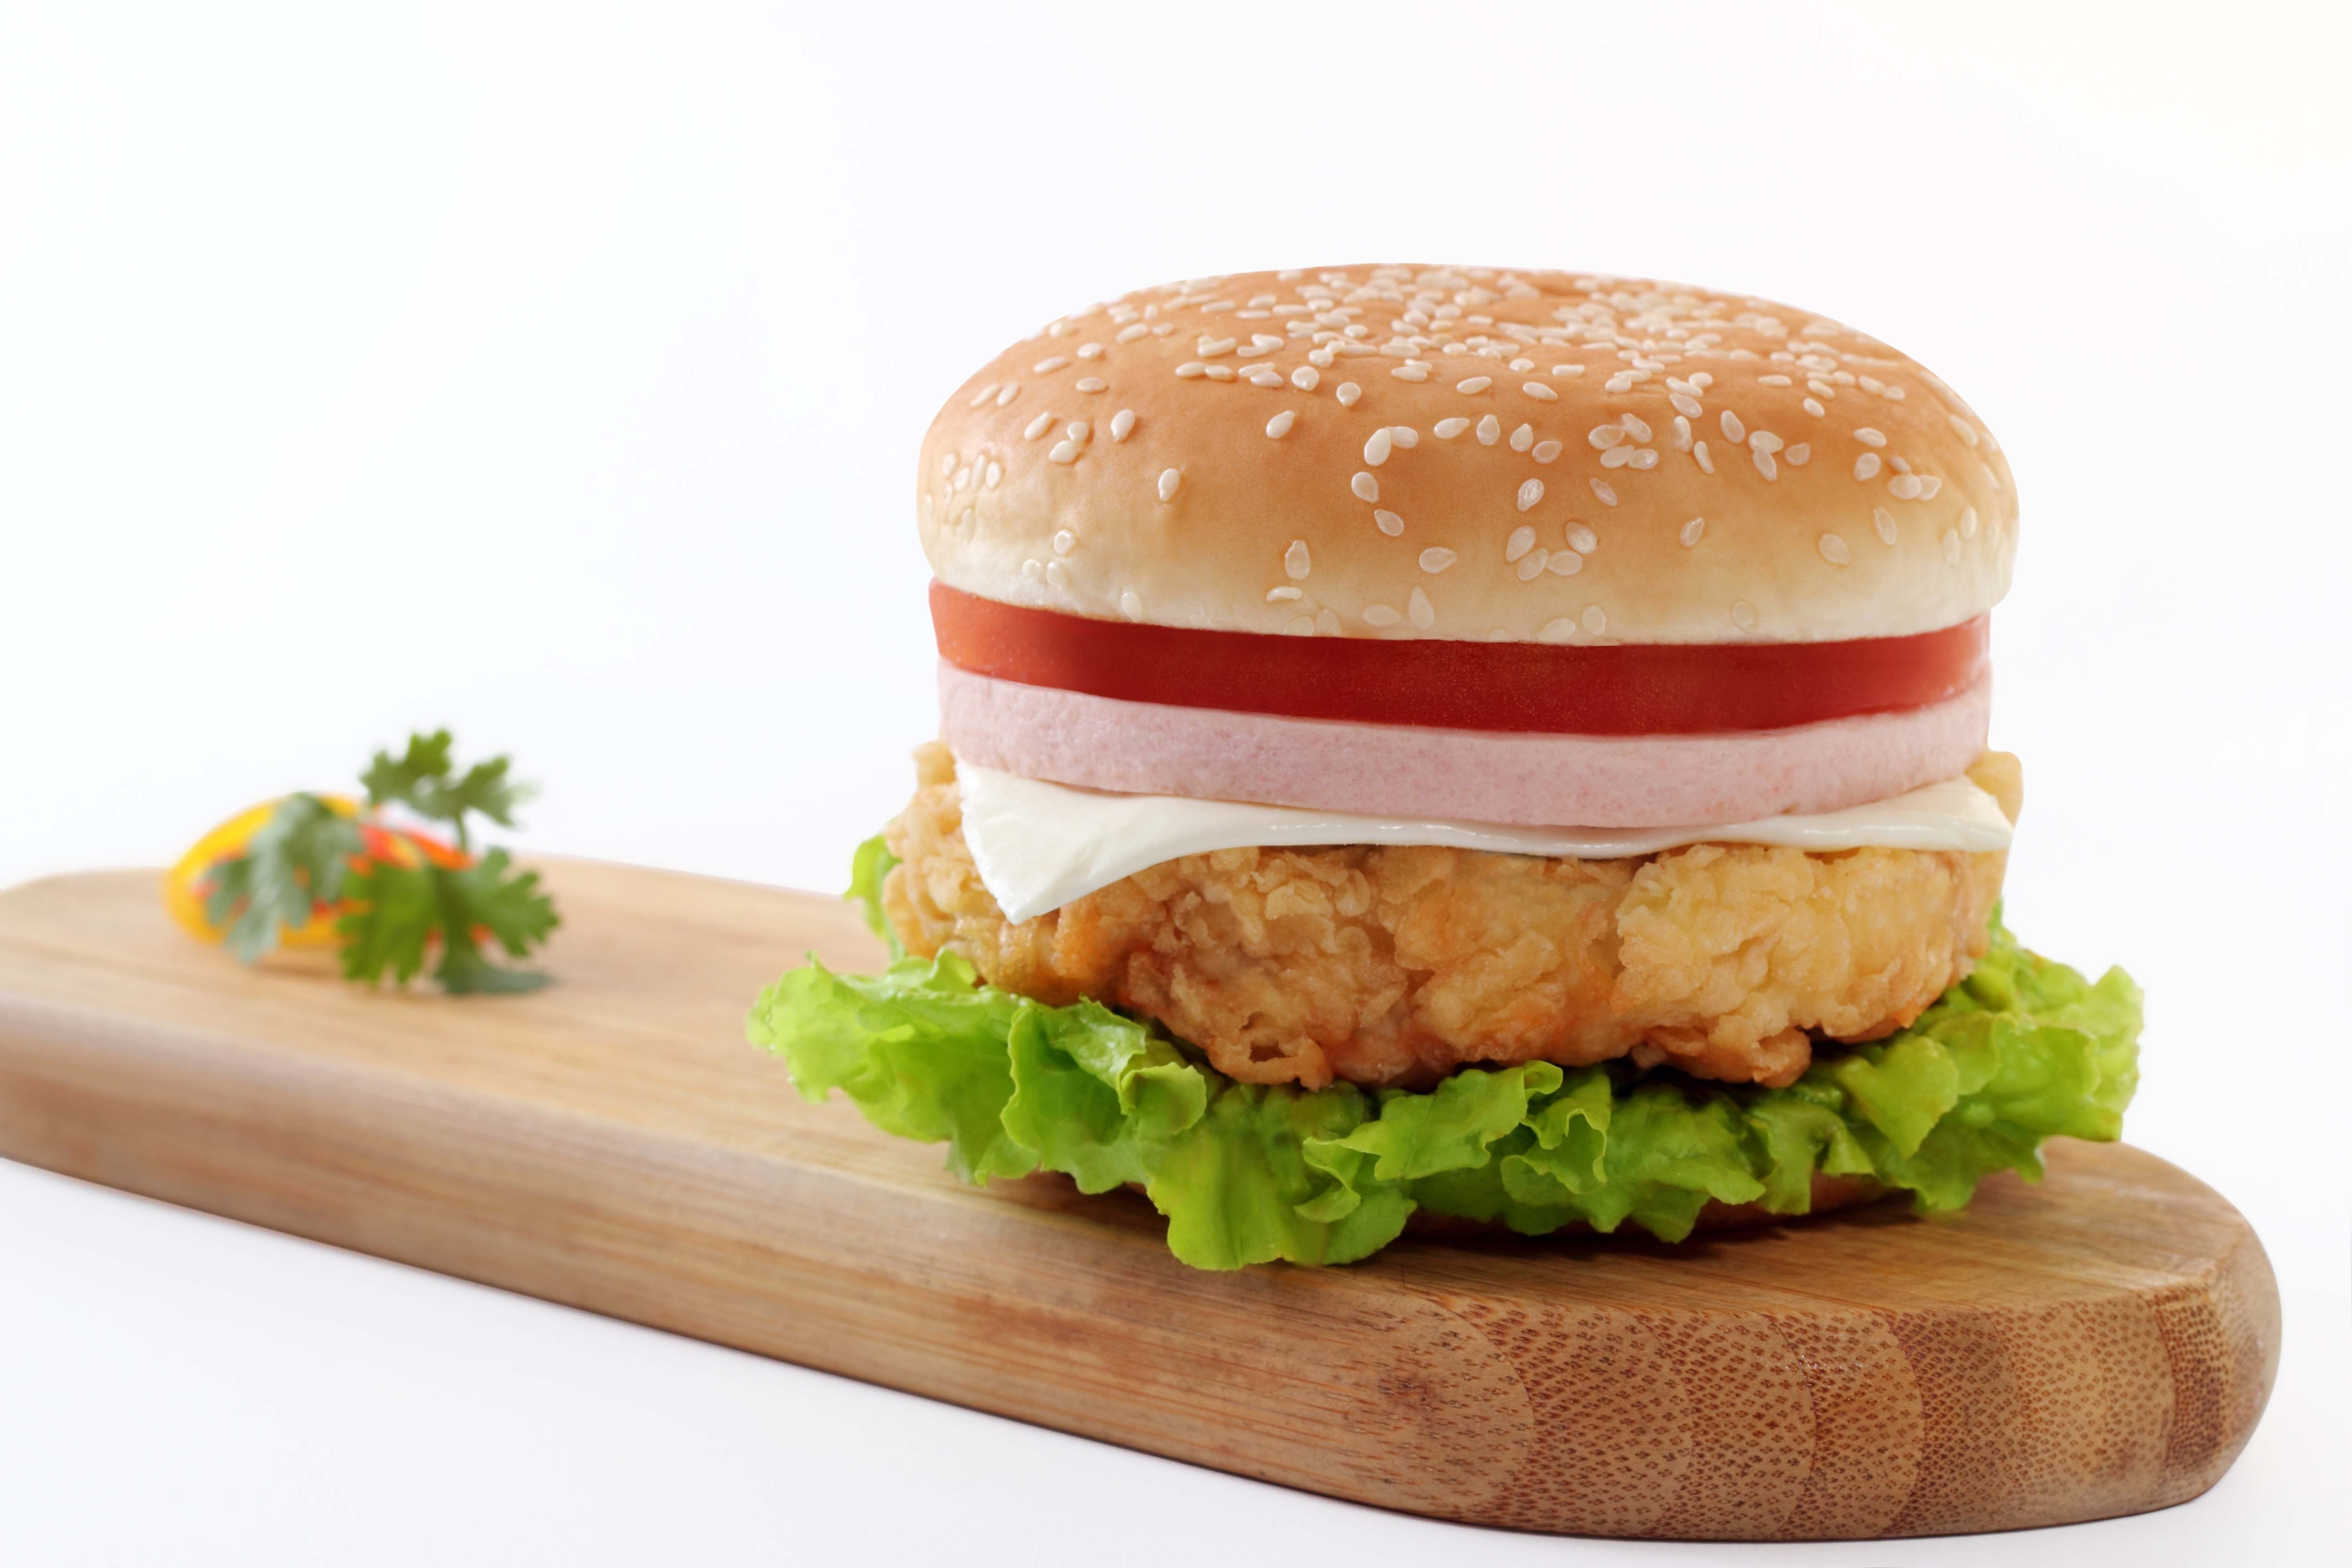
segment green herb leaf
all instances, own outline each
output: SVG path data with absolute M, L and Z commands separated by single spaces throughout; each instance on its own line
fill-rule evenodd
M 437 940 L 442 952 L 433 977 L 450 994 L 508 994 L 534 989 L 547 983 L 541 973 L 497 967 L 482 952 L 484 936 L 513 958 L 524 957 L 561 922 L 550 900 L 538 890 L 539 874 L 529 870 L 509 875 L 512 861 L 503 848 L 493 848 L 475 865 L 453 869 L 425 863 L 412 867 L 379 862 L 352 875 L 348 889 L 358 907 L 339 921 L 345 977 L 373 984 L 390 973 L 395 984 L 404 984 L 423 970 L 430 945 Z
M 225 931 L 226 946 L 242 962 L 252 963 L 277 945 L 281 924 L 290 930 L 305 929 L 318 906 L 332 903 L 341 896 L 352 859 L 363 847 L 358 826 L 314 795 L 298 793 L 283 799 L 240 855 L 219 861 L 212 869 L 205 912 L 208 921 Z
M 445 728 L 429 734 L 412 734 L 403 755 L 397 758 L 379 750 L 361 777 L 372 809 L 397 802 L 424 818 L 451 824 L 461 849 L 469 847 L 470 835 L 466 817 L 470 813 L 481 815 L 503 826 L 514 826 L 513 811 L 535 794 L 533 787 L 509 777 L 510 760 L 503 754 L 477 763 L 454 779 L 453 736 Z

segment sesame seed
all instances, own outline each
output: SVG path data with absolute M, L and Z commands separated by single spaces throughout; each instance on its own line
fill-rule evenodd
M 1509 444 L 1515 451 L 1525 452 L 1530 449 L 1534 443 L 1534 433 L 1530 425 L 1523 424 L 1513 431 Z
M 1524 394 L 1539 401 L 1557 401 L 1558 393 L 1549 385 L 1539 383 L 1531 381 L 1523 384 L 1522 390 Z
M 1705 528 L 1705 520 L 1702 516 L 1693 518 L 1684 524 L 1678 533 L 1679 542 L 1685 547 L 1694 547 L 1703 536 Z
M 1292 618 L 1284 628 L 1286 635 L 1298 636 L 1313 636 L 1315 631 L 1315 620 L 1311 617 L 1302 616 Z
M 1233 352 L 1236 346 L 1237 340 L 1229 337 L 1219 339 L 1202 338 L 1196 342 L 1196 353 L 1203 359 L 1221 357 Z
M 1046 563 L 1044 574 L 1049 585 L 1059 591 L 1067 592 L 1070 586 L 1069 572 L 1062 561 L 1056 560 Z
M 1068 555 L 1076 546 L 1076 535 L 1072 530 L 1063 529 L 1056 532 L 1053 540 L 1053 548 L 1057 555 Z
M 1754 466 L 1766 480 L 1777 479 L 1777 465 L 1771 453 L 1762 449 L 1751 449 L 1751 457 Z
M 1417 447 L 1419 437 L 1413 427 L 1407 426 L 1394 426 L 1388 428 L 1395 447 L 1404 449 L 1412 449 Z
M 1064 434 L 1068 438 L 1082 444 L 1088 440 L 1091 433 L 1088 422 L 1082 420 L 1076 420 L 1066 426 Z
M 968 407 L 977 409 L 989 401 L 997 392 L 999 384 L 990 383 L 980 389 L 969 402 Z
M 1678 392 L 1670 395 L 1669 402 L 1678 414 L 1692 417 L 1698 416 L 1703 411 L 1703 406 L 1697 399 Z
M 1301 391 L 1313 392 L 1319 384 L 1319 372 L 1311 365 L 1298 367 L 1292 372 L 1289 382 Z
M 1600 462 L 1604 469 L 1612 469 L 1625 466 L 1631 459 L 1636 448 L 1621 446 L 1616 446 L 1601 452 Z
M 1049 374 L 1066 366 L 1070 363 L 1066 356 L 1055 355 L 1036 363 L 1033 367 L 1033 373 L 1041 374 Z
M 1826 411 L 1823 405 L 1815 397 L 1809 396 L 1802 400 L 1802 407 L 1807 414 L 1815 417 L 1824 417 Z
M 1596 497 L 1605 504 L 1612 507 L 1618 504 L 1617 495 L 1613 488 L 1600 479 L 1595 478 L 1589 480 L 1590 486 Z
M 1590 527 L 1580 522 L 1570 522 L 1565 531 L 1565 537 L 1571 549 L 1580 553 L 1590 553 L 1596 550 L 1599 542 L 1597 535 Z
M 1107 389 L 1108 382 L 1100 377 L 1088 376 L 1080 379 L 1075 383 L 1076 389 L 1082 393 L 1092 394 L 1099 393 Z
M 1435 619 L 1433 607 L 1424 590 L 1418 586 L 1412 589 L 1408 601 L 1408 614 L 1412 625 L 1417 628 L 1426 630 L 1433 626 Z
M 1898 500 L 1908 500 L 1919 499 L 1922 488 L 1918 476 L 1906 473 L 1896 475 L 1888 480 L 1886 488 L 1889 493 Z
M 1802 467 L 1810 460 L 1810 444 L 1801 443 L 1787 447 L 1780 454 L 1781 458 L 1792 466 Z
M 1743 631 L 1752 629 L 1756 623 L 1757 614 L 1753 606 L 1745 600 L 1736 600 L 1730 609 L 1730 617 L 1735 626 Z
M 1517 493 L 1517 510 L 1524 512 L 1538 503 L 1544 494 L 1544 485 L 1540 479 L 1531 478 L 1523 482 Z
M 1689 419 L 1685 416 L 1678 415 L 1674 421 L 1673 445 L 1676 450 L 1686 451 L 1691 449 L 1693 437 Z
M 1854 432 L 1855 438 L 1874 448 L 1886 446 L 1887 437 L 1874 427 L 1858 427 Z
M 1977 447 L 1980 438 L 1975 427 L 1967 420 L 1957 415 L 1949 415 L 1947 419 L 1950 426 L 1970 448 Z
M 1404 528 L 1403 520 L 1396 512 L 1381 510 L 1375 510 L 1373 516 L 1375 523 L 1381 532 L 1390 537 L 1400 537 Z
M 1139 595 L 1132 590 L 1128 590 L 1121 593 L 1119 603 L 1122 613 L 1131 621 L 1141 621 L 1145 613 L 1143 604 Z
M 1876 476 L 1881 468 L 1881 459 L 1875 452 L 1866 451 L 1857 457 L 1853 468 L 1853 476 L 1858 481 L 1866 481 Z
M 1939 477 L 1929 475 L 1916 476 L 1919 488 L 1919 500 L 1931 500 L 1939 492 L 1942 481 Z
M 1058 464 L 1069 464 L 1074 462 L 1081 450 L 1079 444 L 1071 440 L 1066 439 L 1056 443 L 1048 454 L 1049 461 Z
M 1376 502 L 1379 499 L 1379 487 L 1375 477 L 1368 471 L 1360 471 L 1350 479 L 1350 489 L 1360 499 L 1368 502 Z
M 1179 469 L 1172 468 L 1162 470 L 1157 483 L 1159 498 L 1163 502 L 1171 500 L 1177 493 L 1181 482 L 1181 475 Z
M 1033 558 L 1023 561 L 1021 569 L 1023 575 L 1031 582 L 1042 582 L 1045 576 L 1043 562 Z
M 1283 559 L 1286 574 L 1294 581 L 1304 580 L 1309 574 L 1312 561 L 1308 548 L 1304 540 L 1294 540 L 1286 551 Z
M 1392 377 L 1413 383 L 1426 382 L 1430 374 L 1426 366 L 1409 363 L 1391 369 L 1390 373 Z
M 955 470 L 959 454 L 952 452 L 942 454 L 939 473 L 942 476 L 949 475 Z
M 1269 589 L 1265 595 L 1266 603 L 1296 602 L 1303 597 L 1303 591 L 1295 585 L 1286 584 Z
M 1837 565 L 1846 564 L 1851 559 L 1850 550 L 1845 541 L 1838 534 L 1825 531 L 1818 540 L 1818 550 L 1825 561 Z
M 1386 605 L 1375 604 L 1366 607 L 1362 613 L 1362 619 L 1367 625 L 1383 628 L 1400 624 L 1403 618 L 1400 612 Z
M 1560 617 L 1549 622 L 1538 631 L 1537 638 L 1539 642 L 1556 644 L 1570 641 L 1577 631 L 1577 622 L 1571 617 Z
M 1884 507 L 1874 507 L 1873 511 L 1873 529 L 1885 545 L 1892 546 L 1895 543 L 1897 536 L 1897 526 L 1895 519 Z
M 1746 436 L 1745 426 L 1734 413 L 1727 409 L 1720 415 L 1719 425 L 1724 437 L 1736 443 L 1743 441 Z
M 1559 457 L 1563 449 L 1562 443 L 1555 439 L 1548 439 L 1535 444 L 1531 454 L 1535 461 L 1540 464 L 1549 464 Z
M 1961 552 L 1961 542 L 1957 531 L 1948 529 L 1942 538 L 1942 555 L 1947 563 L 1958 563 Z
M 1113 417 L 1109 425 L 1110 433 L 1115 442 L 1124 441 L 1134 427 L 1137 416 L 1131 408 L 1121 408 Z
M 1550 366 L 1550 373 L 1554 377 L 1564 378 L 1573 378 L 1582 376 L 1586 367 L 1580 363 L 1561 363 Z
M 1914 472 L 1906 458 L 1899 456 L 1890 456 L 1887 460 L 1888 465 L 1895 473 L 1907 475 Z
M 1188 361 L 1181 363 L 1175 367 L 1174 374 L 1180 378 L 1198 378 L 1206 374 L 1208 366 L 1197 361 Z
M 1653 448 L 1645 447 L 1628 450 L 1627 466 L 1638 471 L 1645 471 L 1655 468 L 1659 460 L 1657 452 Z
M 1978 514 L 1973 508 L 1964 509 L 1958 523 L 1958 531 L 1963 539 L 1973 539 L 1979 526 Z
M 1418 563 L 1424 572 L 1433 574 L 1442 573 L 1456 562 L 1457 556 L 1454 551 L 1442 547 L 1433 547 L 1423 550 L 1418 558 Z
M 1492 385 L 1492 377 L 1481 375 L 1466 378 L 1457 383 L 1454 389 L 1458 394 L 1474 395 L 1485 392 Z
M 1532 526 L 1521 525 L 1509 535 L 1506 542 L 1505 556 L 1507 563 L 1516 563 L 1534 548 L 1538 537 Z
M 1514 359 L 1509 362 L 1508 368 L 1515 373 L 1523 374 L 1535 370 L 1535 362 L 1522 357 Z
M 1143 323 L 1138 322 L 1123 328 L 1116 336 L 1115 342 L 1123 344 L 1129 343 L 1149 334 L 1150 329 Z
M 1284 385 L 1284 381 L 1278 371 L 1269 366 L 1259 366 L 1247 377 L 1253 385 L 1266 389 L 1278 389 Z
M 1035 416 L 1024 429 L 1024 438 L 1034 441 L 1041 437 L 1052 426 L 1055 416 L 1051 412 L 1045 412 Z
M 1230 382 L 1236 379 L 1236 373 L 1231 366 L 1220 365 L 1206 365 L 1202 373 L 1210 379 L 1223 382 Z
M 1759 384 L 1780 387 L 1790 387 L 1793 385 L 1791 378 L 1785 374 L 1767 374 L 1758 377 Z
M 1010 405 L 1017 395 L 1019 389 L 1018 384 L 1008 384 L 996 396 L 995 403 L 997 407 L 1002 408 Z
M 1564 550 L 1550 552 L 1546 562 L 1546 570 L 1554 574 L 1567 576 L 1580 572 L 1584 563 L 1581 555 L 1572 551 Z
M 1544 571 L 1549 561 L 1551 552 L 1544 547 L 1538 546 L 1519 560 L 1515 569 L 1517 579 L 1522 582 L 1531 581 Z
M 1599 636 L 1605 632 L 1607 625 L 1606 614 L 1596 605 L 1585 608 L 1581 615 L 1581 623 L 1588 635 Z
M 1287 434 L 1296 423 L 1296 415 L 1294 411 L 1285 410 L 1273 416 L 1265 426 L 1266 436 L 1273 438 L 1279 438 Z
M 984 481 L 986 488 L 992 489 L 997 487 L 1002 479 L 1003 469 L 1000 463 L 992 461 L 988 464 Z
M 1475 430 L 1476 437 L 1482 445 L 1491 447 L 1499 440 L 1501 433 L 1500 422 L 1491 414 L 1480 418 Z
M 1748 434 L 1748 444 L 1753 451 L 1769 454 L 1780 451 L 1783 445 L 1781 438 L 1769 431 L 1759 430 Z
M 1692 452 L 1695 461 L 1703 472 L 1712 476 L 1715 472 L 1707 444 L 1705 440 L 1698 440 L 1694 445 Z
M 1375 430 L 1366 442 L 1362 451 L 1363 459 L 1367 466 L 1375 468 L 1384 464 L 1391 454 L 1392 438 L 1388 429 L 1384 427 Z
M 1433 427 L 1433 433 L 1438 438 L 1449 440 L 1458 436 L 1469 427 L 1470 420 L 1463 417 L 1450 417 L 1439 421 Z
M 1352 406 L 1361 395 L 1361 389 L 1357 384 L 1350 382 L 1340 384 L 1336 393 L 1337 401 L 1343 406 Z
M 1626 440 L 1628 433 L 1620 426 L 1612 424 L 1596 426 L 1588 432 L 1588 444 L 1596 449 L 1606 451 L 1615 447 Z

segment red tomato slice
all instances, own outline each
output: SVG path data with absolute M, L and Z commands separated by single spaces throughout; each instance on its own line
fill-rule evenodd
M 1178 628 L 1088 618 L 989 601 L 933 582 L 929 596 L 939 654 L 952 665 L 996 679 L 1135 701 L 1308 718 L 1469 730 L 1604 735 L 1706 733 L 1767 730 L 1923 706 L 1958 695 L 1981 680 L 1988 663 L 1988 617 L 1916 636 L 1824 643 L 1580 646 L 1356 637 L 1303 637 Z

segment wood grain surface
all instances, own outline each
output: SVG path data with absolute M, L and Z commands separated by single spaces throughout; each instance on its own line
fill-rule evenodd
M 809 949 L 850 968 L 877 956 L 858 921 L 832 899 L 585 861 L 544 867 L 567 921 L 549 960 L 561 983 L 530 997 L 463 1000 L 355 992 L 311 959 L 247 971 L 166 923 L 151 871 L 57 878 L 0 894 L 0 1153 L 73 1175 L 490 1284 L 1253 1478 L 1405 1510 L 1518 1529 L 1614 1536 L 1811 1540 L 1989 1531 L 2139 1512 L 2195 1498 L 2226 1471 L 2260 1416 L 2277 1366 L 2280 1308 L 2268 1260 L 2239 1214 L 2192 1177 L 2137 1150 L 2055 1142 L 2042 1186 L 1994 1177 L 1963 1216 L 1922 1222 L 1896 1203 L 1666 1247 L 1639 1240 L 1406 1239 L 1357 1268 L 1195 1273 L 1167 1256 L 1149 1205 L 1123 1192 L 1087 1199 L 1055 1177 L 966 1189 L 941 1170 L 939 1151 L 876 1133 L 845 1106 L 802 1103 L 777 1061 L 744 1044 L 740 1020 L 756 989 Z

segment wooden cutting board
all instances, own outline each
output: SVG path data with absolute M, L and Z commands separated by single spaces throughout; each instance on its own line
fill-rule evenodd
M 740 1020 L 757 988 L 812 948 L 838 966 L 868 966 L 878 952 L 851 912 L 832 899 L 598 863 L 555 861 L 544 869 L 567 920 L 549 960 L 561 983 L 531 997 L 460 1000 L 359 992 L 297 959 L 248 972 L 169 926 L 151 871 L 56 878 L 0 894 L 0 1154 L 323 1241 L 1165 1456 L 1341 1498 L 1477 1523 L 1608 1536 L 1811 1540 L 1988 1531 L 2146 1511 L 2197 1497 L 2226 1471 L 2259 1419 L 2278 1363 L 2279 1299 L 2259 1241 L 2230 1205 L 2184 1173 L 2135 1149 L 2056 1142 L 2042 1186 L 1995 1177 L 1962 1217 L 1921 1222 L 1898 1203 L 1668 1247 L 1636 1240 L 1402 1242 L 1356 1268 L 1194 1273 L 1167 1256 L 1149 1205 L 1123 1192 L 1088 1199 L 1055 1177 L 967 1190 L 940 1169 L 940 1152 L 876 1133 L 847 1107 L 801 1102 L 778 1061 L 743 1043 Z

